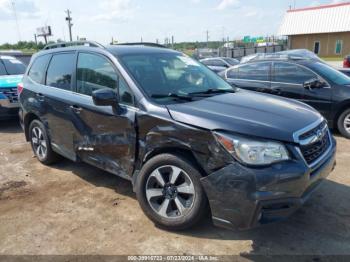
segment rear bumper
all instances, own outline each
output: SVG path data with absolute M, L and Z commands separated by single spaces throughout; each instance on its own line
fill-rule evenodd
M 208 197 L 212 213 L 214 225 L 232 229 L 248 229 L 261 225 L 286 219 L 304 204 L 321 183 L 331 172 L 335 167 L 336 145 L 335 141 L 332 137 L 332 143 L 331 148 L 318 165 L 312 169 L 305 164 L 305 162 L 300 159 L 277 164 L 266 168 L 250 168 L 237 163 L 231 164 L 222 169 L 217 171 L 201 180 Z

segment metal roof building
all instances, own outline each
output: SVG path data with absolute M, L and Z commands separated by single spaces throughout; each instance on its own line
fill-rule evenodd
M 278 34 L 288 36 L 288 40 L 289 48 L 294 49 L 304 48 L 313 51 L 321 56 L 341 56 L 350 53 L 350 2 L 344 3 L 297 9 L 292 9 L 287 11 L 281 24 Z

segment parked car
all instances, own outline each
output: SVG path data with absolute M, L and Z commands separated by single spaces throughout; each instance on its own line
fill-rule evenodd
M 21 81 L 23 73 L 24 73 L 26 68 L 24 64 L 15 58 L 10 56 L 0 56 L 0 119 L 6 119 L 11 118 L 18 115 L 18 108 L 19 108 L 17 92 L 17 84 Z
M 233 58 L 223 57 L 217 57 L 213 58 L 206 58 L 199 61 L 208 67 L 213 71 L 216 73 L 222 72 L 228 68 L 233 66 L 239 64 L 239 60 Z
M 345 57 L 343 63 L 343 67 L 346 68 L 350 68 L 350 55 L 349 55 Z
M 331 172 L 335 164 L 336 142 L 329 131 L 326 121 L 317 111 L 300 102 L 233 88 L 216 74 L 200 63 L 174 50 L 144 46 L 125 46 L 97 47 L 81 46 L 49 49 L 35 54 L 20 86 L 20 119 L 26 138 L 30 143 L 38 160 L 47 165 L 54 163 L 63 156 L 73 161 L 83 161 L 131 181 L 141 207 L 147 216 L 155 223 L 169 229 L 182 229 L 194 226 L 206 211 L 209 204 L 215 225 L 231 228 L 245 229 L 286 218 L 302 205 L 315 189 Z
M 350 68 L 343 68 L 339 69 L 339 71 L 346 75 L 350 77 Z
M 332 67 L 318 60 L 299 57 L 280 57 L 276 56 L 273 58 L 270 57 L 266 58 L 254 59 L 249 62 L 231 68 L 222 73 L 221 76 L 233 85 L 244 89 L 276 95 L 298 100 L 308 104 L 318 110 L 327 120 L 331 128 L 338 128 L 343 136 L 350 138 L 350 78 Z

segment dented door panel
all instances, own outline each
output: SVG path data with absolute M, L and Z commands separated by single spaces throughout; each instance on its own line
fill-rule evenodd
M 77 111 L 72 111 L 72 120 L 75 131 L 73 137 L 74 149 L 79 158 L 86 162 L 112 173 L 125 178 L 129 178 L 133 171 L 135 158 L 136 133 L 135 126 L 135 109 L 127 106 L 121 106 L 117 109 L 108 106 L 95 106 L 91 97 L 81 95 L 77 94 L 80 98 L 81 103 L 77 102 L 75 106 L 81 110 Z

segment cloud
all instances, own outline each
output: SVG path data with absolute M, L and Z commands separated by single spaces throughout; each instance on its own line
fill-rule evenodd
M 239 4 L 239 0 L 221 0 L 220 4 L 218 5 L 216 9 L 219 10 L 223 10 L 230 7 L 234 6 L 238 6 Z
M 18 0 L 14 1 L 4 0 L 0 0 L 0 20 L 11 20 L 15 19 L 14 12 L 15 8 L 18 19 L 29 19 L 38 18 L 39 16 L 39 10 L 38 8 L 33 1 L 25 0 Z
M 254 10 L 254 11 L 247 12 L 245 15 L 245 17 L 254 17 L 258 15 L 258 11 Z
M 101 13 L 92 17 L 91 16 L 92 21 L 104 21 L 119 20 L 123 21 L 128 20 L 133 17 L 134 12 L 136 8 L 132 3 L 132 0 L 104 0 L 99 6 L 101 10 Z

